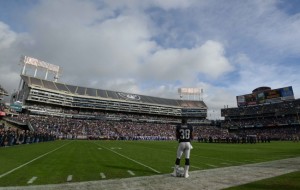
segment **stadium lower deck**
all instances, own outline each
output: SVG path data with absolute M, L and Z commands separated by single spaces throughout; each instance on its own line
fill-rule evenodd
M 18 144 L 24 144 L 33 143 L 58 139 L 96 139 L 127 140 L 175 140 L 175 128 L 176 124 L 172 123 L 158 123 L 144 122 L 105 120 L 99 120 L 77 119 L 60 117 L 46 116 L 40 116 L 24 114 L 19 114 L 18 116 L 6 119 L 6 123 L 15 124 L 12 126 L 30 126 L 30 130 L 22 130 L 21 128 L 13 127 L 3 124 L 0 128 L 0 146 L 10 146 Z M 252 128 L 243 128 L 239 130 L 230 130 L 206 124 L 194 125 L 194 140 L 201 142 L 205 142 L 218 143 L 222 142 L 227 143 L 245 143 L 268 142 L 272 140 L 288 140 L 299 141 L 300 131 L 298 125 L 292 126 L 284 126 Z

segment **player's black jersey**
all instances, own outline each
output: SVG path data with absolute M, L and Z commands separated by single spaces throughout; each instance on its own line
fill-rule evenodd
M 190 142 L 193 137 L 193 127 L 190 125 L 178 125 L 176 128 L 176 134 L 177 138 L 179 141 L 180 142 Z

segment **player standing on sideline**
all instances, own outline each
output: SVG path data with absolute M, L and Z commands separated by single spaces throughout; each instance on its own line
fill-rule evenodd
M 177 151 L 177 157 L 175 163 L 174 172 L 173 170 L 172 176 L 177 176 L 176 172 L 179 167 L 180 163 L 180 160 L 183 153 L 185 154 L 185 158 L 184 177 L 187 178 L 189 177 L 188 171 L 189 173 L 190 157 L 190 151 L 192 148 L 191 141 L 193 138 L 193 128 L 192 126 L 187 124 L 187 118 L 182 118 L 182 122 L 181 125 L 177 125 L 176 128 L 176 138 L 179 142 L 179 145 Z

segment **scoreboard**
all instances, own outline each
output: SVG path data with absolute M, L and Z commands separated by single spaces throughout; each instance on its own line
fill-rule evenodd
M 285 100 L 295 100 L 293 91 L 292 86 L 287 86 L 289 87 L 286 87 L 275 89 L 268 90 L 256 93 L 254 93 L 242 95 L 236 97 L 237 101 L 237 106 L 239 107 L 255 105 L 268 103 L 272 103 L 281 102 Z

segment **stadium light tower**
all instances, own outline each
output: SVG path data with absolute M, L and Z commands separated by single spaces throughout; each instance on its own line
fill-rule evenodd
M 180 97 L 180 99 L 186 99 L 186 97 L 189 101 L 191 96 L 193 97 L 193 100 L 196 100 L 198 96 L 199 100 L 202 100 L 203 89 L 197 88 L 178 88 L 178 93 Z
M 61 75 L 61 68 L 57 65 L 52 64 L 27 56 L 21 56 L 20 62 L 20 66 L 21 64 L 23 66 L 21 70 L 21 75 L 25 75 L 27 69 L 32 68 L 34 69 L 34 73 L 33 77 L 36 77 L 39 70 L 45 71 L 45 74 L 44 79 L 47 80 L 48 76 L 49 72 L 50 73 L 54 74 L 54 82 L 58 82 L 57 81 Z M 19 99 L 19 93 L 21 89 L 22 79 L 21 77 L 20 81 L 17 94 L 17 99 Z
M 26 68 L 27 66 L 35 68 L 34 77 L 36 77 L 38 70 L 46 70 L 44 79 L 47 80 L 48 74 L 49 72 L 54 74 L 54 80 L 56 83 L 58 79 L 61 74 L 61 70 L 59 66 L 42 61 L 35 58 L 30 57 L 26 56 L 21 56 L 21 61 L 20 61 L 23 66 L 21 74 L 24 75 L 26 72 Z

